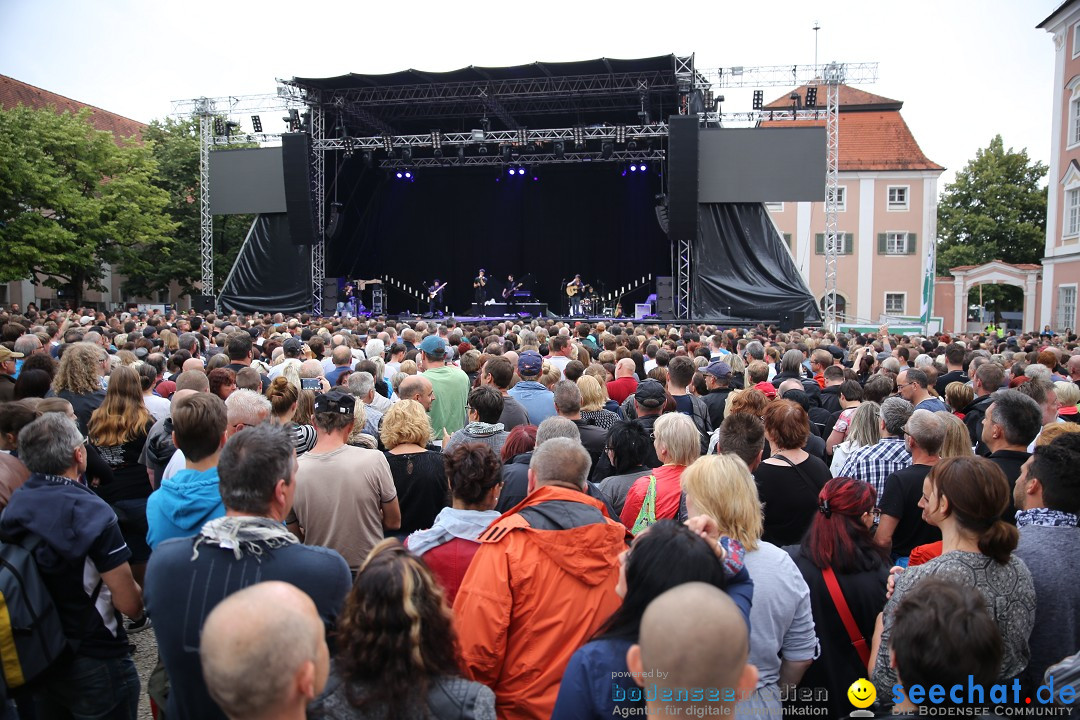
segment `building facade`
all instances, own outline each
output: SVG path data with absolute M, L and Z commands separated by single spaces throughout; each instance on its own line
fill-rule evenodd
M 1052 34 L 1055 50 L 1053 113 L 1045 247 L 1043 261 L 1043 278 L 1039 328 L 1049 325 L 1058 331 L 1077 327 L 1078 291 L 1080 284 L 1080 0 L 1068 0 L 1037 27 Z
M 837 310 L 843 321 L 876 323 L 884 319 L 920 315 L 924 276 L 936 235 L 938 180 L 944 168 L 925 157 L 900 113 L 903 103 L 846 86 L 839 86 L 839 146 L 838 229 L 842 237 L 837 276 Z M 825 260 L 824 253 L 825 207 L 823 202 L 776 203 L 767 203 L 771 215 L 807 285 L 821 305 L 825 289 Z M 788 93 L 764 109 L 788 109 L 792 102 Z M 765 122 L 761 126 L 823 125 L 823 122 Z M 825 98 L 825 87 L 820 87 L 819 106 Z M 805 99 L 806 86 L 794 90 Z

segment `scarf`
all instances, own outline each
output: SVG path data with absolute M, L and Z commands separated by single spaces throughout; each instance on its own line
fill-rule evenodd
M 232 550 L 235 558 L 240 561 L 246 553 L 260 561 L 267 548 L 275 549 L 298 543 L 298 539 L 280 523 L 265 517 L 247 516 L 226 516 L 212 520 L 204 525 L 194 543 L 192 561 L 197 560 L 199 547 L 203 543 L 218 546 L 224 549 Z
M 1078 523 L 1077 515 L 1047 508 L 1035 508 L 1027 510 L 1019 511 L 1016 514 L 1017 527 L 1035 526 L 1050 527 L 1077 527 Z
M 419 557 L 429 550 L 443 544 L 453 538 L 476 541 L 480 534 L 502 515 L 497 511 L 482 511 L 458 509 L 448 507 L 440 511 L 431 528 L 414 532 L 408 539 L 408 549 Z
M 468 423 L 464 428 L 464 433 L 476 437 L 490 436 L 498 433 L 504 430 L 504 425 L 501 423 L 490 424 L 477 421 Z

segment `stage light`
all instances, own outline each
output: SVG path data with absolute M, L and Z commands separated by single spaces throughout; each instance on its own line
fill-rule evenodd
M 260 115 L 252 115 L 251 117 L 253 129 L 254 133 L 262 133 L 263 131 L 261 119 Z
M 626 139 L 626 127 L 623 125 L 616 125 L 615 130 L 615 142 L 620 144 L 625 143 Z
M 489 153 L 489 149 L 487 145 L 482 144 L 478 149 L 478 154 L 481 155 L 486 155 Z
M 508 174 L 512 176 L 513 175 L 515 174 L 515 168 L 511 168 L 508 168 Z
M 288 115 L 281 119 L 288 125 L 289 132 L 296 132 L 300 125 L 300 117 L 298 109 L 288 109 Z
M 523 168 L 518 168 L 518 174 L 520 175 L 524 175 L 526 171 L 525 172 L 525 168 L 521 167 Z
M 485 130 L 481 128 L 482 129 L 471 129 L 471 139 L 476 142 L 483 142 L 486 136 Z
M 636 151 L 638 147 L 637 141 L 632 140 L 627 143 L 627 151 Z
M 563 160 L 565 157 L 565 145 L 564 141 L 561 140 L 554 142 L 553 147 L 554 151 L 554 155 L 557 160 Z
M 355 149 L 355 139 L 348 136 L 342 138 L 344 154 L 345 158 L 350 158 L 353 156 Z
M 807 88 L 805 101 L 806 107 L 810 108 L 816 107 L 817 101 L 817 86 L 811 86 Z
M 412 179 L 413 175 L 410 171 L 406 171 L 403 176 L 407 179 Z
M 225 134 L 225 127 L 223 118 L 219 117 L 215 117 L 213 122 L 214 134 L 218 136 Z
M 631 164 L 629 169 L 630 169 L 631 172 L 637 172 L 638 168 L 636 164 Z
M 575 148 L 580 151 L 585 149 L 585 142 L 586 138 L 585 133 L 585 129 L 581 126 L 575 126 L 572 131 Z
M 442 148 L 442 144 L 443 138 L 440 130 L 431 130 L 431 138 L 432 146 L 435 150 L 439 150 Z
M 640 164 L 639 169 L 642 173 L 647 171 L 647 166 L 645 163 L 641 163 L 643 164 Z
M 602 143 L 601 148 L 601 157 L 606 160 L 611 158 L 613 156 L 614 146 L 612 142 L 608 141 Z
M 763 90 L 755 90 L 753 93 L 753 103 L 752 108 L 755 110 L 759 110 L 763 109 Z
M 538 176 L 533 176 L 532 180 L 535 182 L 538 182 L 539 179 Z
M 392 153 L 393 149 L 393 140 L 392 136 L 388 135 L 383 135 L 382 137 L 383 147 L 388 155 Z
M 404 175 L 401 171 L 398 171 L 396 174 L 396 178 L 401 179 L 405 176 Z

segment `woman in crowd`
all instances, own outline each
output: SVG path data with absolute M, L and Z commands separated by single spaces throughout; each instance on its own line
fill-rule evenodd
M 1058 417 L 1062 420 L 1073 423 L 1080 423 L 1080 413 L 1078 413 L 1077 403 L 1080 401 L 1080 388 L 1074 382 L 1068 381 L 1059 381 L 1054 383 L 1057 400 L 1059 404 Z
M 436 720 L 495 720 L 494 695 L 486 686 L 463 679 L 456 653 L 456 641 L 449 608 L 437 581 L 425 564 L 394 539 L 385 539 L 373 549 L 362 566 L 337 622 L 338 649 L 324 693 L 308 706 L 307 717 L 316 720 L 410 720 L 421 717 Z
M 699 434 L 691 418 L 679 412 L 667 412 L 657 419 L 653 427 L 654 448 L 661 465 L 650 474 L 639 478 L 630 486 L 620 517 L 624 525 L 630 530 L 667 518 L 675 518 L 679 509 L 681 494 L 680 479 L 684 470 L 698 458 L 701 451 Z M 638 524 L 639 515 L 643 522 Z
M 284 377 L 279 376 L 272 381 L 266 392 L 266 397 L 271 401 L 271 422 L 288 427 L 293 438 L 294 446 L 298 456 L 312 449 L 317 441 L 317 433 L 314 427 L 309 424 L 302 425 L 294 422 L 300 395 L 299 391 Z
M 607 389 L 607 382 L 614 380 L 614 376 L 615 364 L 610 364 L 602 365 L 594 363 L 586 367 L 585 374 L 590 376 L 596 379 L 602 393 L 604 400 L 602 407 L 616 415 L 617 418 L 621 417 L 619 404 L 610 398 Z
M 965 416 L 965 410 L 971 405 L 975 398 L 973 389 L 965 383 L 955 381 L 947 384 L 945 390 L 945 398 L 948 409 L 962 421 Z
M 851 684 L 865 675 L 876 618 L 885 604 L 888 575 L 888 556 L 874 543 L 871 531 L 876 492 L 868 483 L 850 478 L 835 478 L 828 481 L 818 496 L 818 507 L 809 529 L 801 544 L 787 548 L 808 586 L 816 632 L 821 645 L 821 654 L 803 676 L 801 686 L 808 688 L 827 688 L 829 717 L 842 717 L 849 711 L 846 693 Z M 839 589 L 839 595 L 855 621 L 862 643 L 857 647 L 841 619 L 836 596 L 830 588 L 833 581 Z M 826 580 L 826 573 L 831 573 L 833 579 Z
M 431 527 L 437 516 L 449 503 L 447 479 L 441 452 L 427 450 L 426 446 L 431 437 L 430 421 L 421 404 L 414 400 L 403 400 L 394 404 L 383 417 L 380 435 L 397 491 L 401 512 L 401 527 L 394 535 L 404 536 L 417 530 Z
M 49 391 L 52 379 L 46 371 L 41 369 L 28 369 L 23 368 L 15 382 L 13 390 L 13 399 L 18 400 L 29 398 L 44 398 Z
M 104 402 L 92 413 L 88 426 L 88 439 L 110 468 L 113 478 L 111 482 L 99 486 L 95 491 L 116 510 L 124 539 L 132 553 L 131 568 L 136 581 L 141 585 L 150 550 L 146 542 L 146 503 L 151 491 L 146 466 L 139 462 L 153 419 L 143 402 L 140 379 L 135 370 L 124 366 L 114 368 Z
M 764 414 L 765 437 L 772 454 L 754 470 L 760 498 L 764 504 L 764 540 L 781 546 L 799 542 L 809 526 L 816 508 L 818 494 L 831 476 L 829 469 L 821 459 L 808 453 L 803 449 L 809 434 L 809 420 L 806 410 L 796 403 L 786 400 L 777 400 L 770 403 Z
M 581 409 L 581 416 L 587 423 L 598 426 L 606 430 L 611 428 L 619 419 L 619 415 L 604 408 L 607 398 L 606 391 L 596 378 L 587 374 L 577 379 L 577 385 L 582 396 Z
M 105 401 L 105 391 L 102 384 L 102 379 L 109 367 L 109 356 L 102 347 L 80 342 L 68 345 L 64 349 L 56 376 L 54 377 L 51 391 L 55 396 L 63 398 L 71 404 L 77 417 L 80 431 L 86 434 L 91 414 Z
M 939 454 L 941 458 L 965 456 L 969 457 L 974 454 L 970 438 L 970 434 L 966 426 L 956 413 L 944 411 L 938 411 L 934 414 L 943 420 L 945 427 L 945 439 Z
M 844 434 L 844 440 L 833 447 L 833 454 L 830 469 L 832 473 L 838 473 L 852 453 L 860 447 L 874 444 L 880 440 L 880 406 L 877 402 L 864 401 L 857 407 L 852 415 Z
M 617 513 L 621 513 L 631 486 L 640 478 L 648 475 L 653 471 L 645 464 L 651 453 L 653 443 L 648 432 L 642 424 L 635 420 L 617 422 L 608 432 L 605 450 L 612 474 L 602 479 L 597 487 Z
M 863 387 L 855 380 L 846 380 L 840 385 L 839 396 L 839 403 L 842 409 L 838 416 L 834 420 L 829 434 L 826 439 L 826 455 L 834 455 L 836 446 L 842 443 L 847 439 L 847 435 L 853 416 L 863 401 Z
M 711 544 L 685 526 L 665 519 L 637 537 L 630 548 L 620 555 L 620 573 L 616 591 L 624 602 L 608 619 L 592 639 L 573 654 L 565 670 L 552 716 L 552 720 L 599 720 L 627 713 L 644 716 L 646 703 L 614 699 L 613 688 L 618 687 L 625 692 L 636 687 L 629 675 L 626 659 L 628 649 L 638 641 L 641 619 L 650 602 L 669 589 L 688 582 L 703 582 L 728 591 L 744 613 L 749 615 L 751 585 L 745 581 L 746 573 L 741 573 L 738 590 L 726 577 L 723 562 Z
M 781 720 L 782 714 L 780 686 L 797 684 L 818 652 L 808 586 L 791 557 L 778 547 L 761 539 L 763 527 L 761 505 L 755 483 L 745 463 L 733 454 L 704 456 L 687 469 L 682 478 L 688 513 L 692 518 L 703 513 L 716 523 L 719 533 L 736 541 L 745 549 L 745 566 L 754 582 L 754 600 L 750 615 L 750 653 L 748 661 L 759 669 L 758 688 L 753 696 L 736 705 L 736 717 L 747 720 Z
M 987 606 L 1002 635 L 1004 650 L 999 681 L 1008 683 L 1025 668 L 1030 657 L 1028 638 L 1034 625 L 1035 609 L 1035 591 L 1031 575 L 1023 561 L 1011 555 L 1020 538 L 1017 529 L 1000 518 L 1009 504 L 1010 488 L 1002 470 L 987 459 L 973 456 L 944 459 L 935 465 L 923 483 L 923 495 L 919 503 L 924 520 L 942 530 L 942 554 L 926 563 L 903 571 L 896 579 L 894 591 L 878 621 L 872 653 L 871 679 L 884 698 L 898 681 L 890 662 L 889 645 L 894 610 L 904 597 L 922 578 L 937 575 L 977 589 L 985 596 Z
M 500 452 L 500 459 L 504 466 L 518 456 L 526 455 L 534 449 L 537 427 L 533 425 L 520 425 L 511 430 Z M 528 461 L 526 456 L 526 466 Z
M 502 485 L 499 460 L 488 446 L 477 443 L 464 443 L 449 450 L 444 457 L 445 472 L 450 484 L 452 505 L 440 511 L 430 528 L 412 533 L 405 543 L 411 552 L 424 559 L 446 594 L 448 604 L 452 606 L 462 580 L 479 546 L 478 536 L 501 515 L 494 510 Z
M 224 401 L 236 389 L 235 372 L 231 370 L 224 367 L 210 370 L 208 374 L 208 379 L 210 388 L 210 392 L 218 396 Z

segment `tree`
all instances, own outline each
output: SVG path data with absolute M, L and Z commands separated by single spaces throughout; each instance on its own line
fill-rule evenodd
M 28 279 L 55 288 L 69 288 L 77 307 L 84 288 L 103 290 L 102 279 L 107 265 L 128 276 L 143 273 L 159 258 L 169 256 L 175 225 L 164 215 L 168 195 L 150 183 L 156 168 L 148 148 L 133 141 L 118 141 L 111 133 L 95 130 L 88 121 L 89 109 L 76 114 L 58 113 L 52 108 L 37 110 L 21 107 L 0 111 L 0 215 L 0 244 L 5 262 L 0 263 L 0 282 Z
M 943 191 L 938 208 L 937 274 L 946 276 L 950 267 L 982 264 L 996 259 L 1015 264 L 1039 262 L 1043 256 L 1048 188 L 1042 183 L 1047 173 L 1047 165 L 1030 159 L 1026 150 L 1005 149 L 1001 136 L 996 135 L 987 148 L 978 150 L 976 155 Z M 1022 294 L 1005 286 L 987 286 L 983 288 L 983 302 L 993 305 L 997 313 L 1016 304 Z

